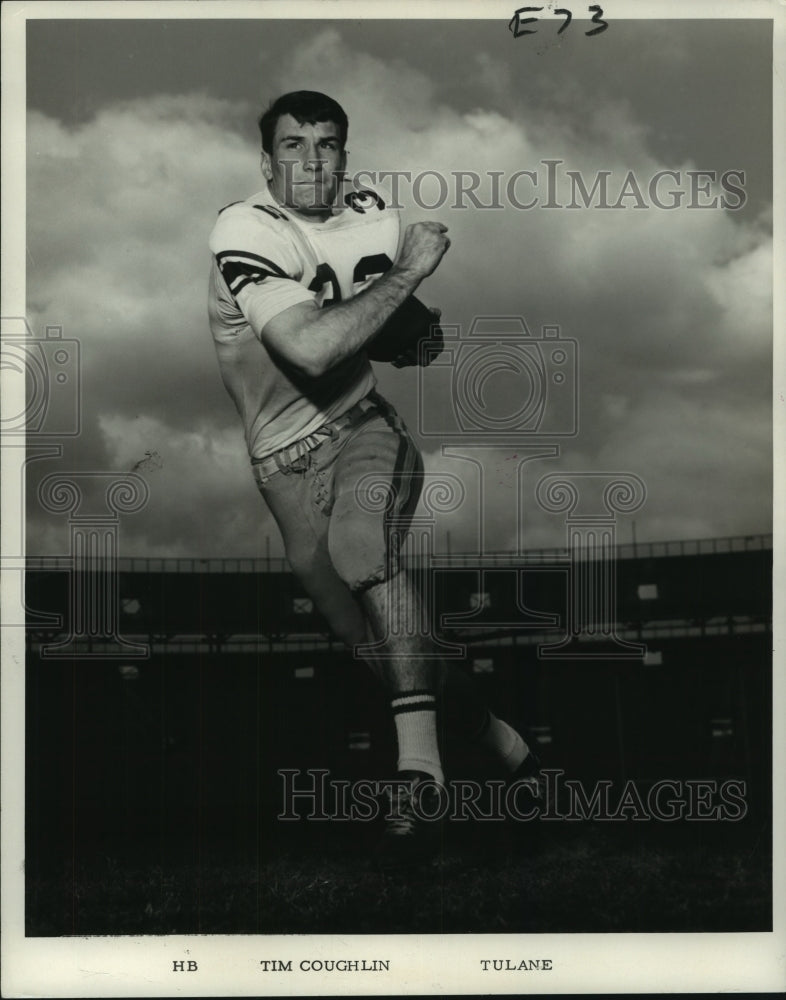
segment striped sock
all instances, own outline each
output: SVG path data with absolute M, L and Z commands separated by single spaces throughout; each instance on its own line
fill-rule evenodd
M 514 773 L 526 758 L 529 752 L 529 748 L 517 731 L 505 722 L 495 717 L 491 712 L 487 710 L 487 717 L 481 729 L 476 735 L 475 740 L 497 757 L 508 771 Z
M 392 700 L 391 705 L 395 722 L 398 742 L 398 770 L 413 770 L 428 773 L 439 783 L 444 783 L 444 774 L 442 770 L 437 738 L 436 713 L 436 697 L 431 691 L 418 690 L 398 694 Z

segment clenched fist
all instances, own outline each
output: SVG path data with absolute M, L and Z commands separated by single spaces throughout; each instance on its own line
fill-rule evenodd
M 437 267 L 450 245 L 446 226 L 437 222 L 417 222 L 408 226 L 405 232 L 402 246 L 396 266 L 401 270 L 412 273 L 419 281 L 431 274 Z

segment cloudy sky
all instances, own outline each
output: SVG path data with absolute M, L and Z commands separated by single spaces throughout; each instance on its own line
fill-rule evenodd
M 34 463 L 34 477 L 56 471 L 127 471 L 139 466 L 151 489 L 148 506 L 121 523 L 122 555 L 241 556 L 280 552 L 280 542 L 250 477 L 238 417 L 220 381 L 206 318 L 207 238 L 219 207 L 259 190 L 257 114 L 270 99 L 289 89 L 319 89 L 339 99 L 350 115 L 349 170 L 437 172 L 475 171 L 484 178 L 477 196 L 488 202 L 491 171 L 506 181 L 519 170 L 535 170 L 543 193 L 546 159 L 561 160 L 557 203 L 571 202 L 565 170 L 579 171 L 589 188 L 598 171 L 607 171 L 610 204 L 632 170 L 645 201 L 630 193 L 617 210 L 532 208 L 418 207 L 411 185 L 400 186 L 404 220 L 439 219 L 449 226 L 453 247 L 419 294 L 466 334 L 475 316 L 523 316 L 533 335 L 553 324 L 578 345 L 579 434 L 560 443 L 560 455 L 527 464 L 522 483 L 525 517 L 518 523 L 515 508 L 517 441 L 481 451 L 487 548 L 508 549 L 521 529 L 529 546 L 562 544 L 565 522 L 538 509 L 533 490 L 540 476 L 554 472 L 631 472 L 646 483 L 647 501 L 635 516 L 638 540 L 710 537 L 771 531 L 771 23 L 767 21 L 614 21 L 596 37 L 577 19 L 557 38 L 558 21 L 542 22 L 536 35 L 514 38 L 503 21 L 28 21 L 27 65 L 28 317 L 36 333 L 55 323 L 81 345 L 83 430 L 59 460 Z M 441 454 L 439 437 L 424 437 L 427 468 L 462 476 L 469 501 L 437 524 L 438 539 L 450 531 L 453 551 L 477 547 L 478 466 Z M 419 393 L 441 401 L 443 370 L 419 374 L 379 368 L 380 386 L 417 433 Z M 745 171 L 744 201 L 740 210 L 690 207 L 690 170 Z M 53 554 L 68 549 L 65 519 L 42 514 L 32 479 L 28 493 L 28 552 Z M 683 206 L 667 211 L 651 205 L 646 186 L 659 169 L 679 172 Z M 503 408 L 522 388 L 508 372 L 491 381 L 488 399 Z M 437 200 L 434 176 L 420 188 L 421 201 Z M 631 518 L 619 518 L 619 538 L 631 539 Z M 523 203 L 537 193 L 523 181 L 515 191 Z M 717 182 L 700 201 L 725 194 Z

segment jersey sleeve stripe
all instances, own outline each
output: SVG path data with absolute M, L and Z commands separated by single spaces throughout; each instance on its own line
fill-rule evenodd
M 252 265 L 244 262 L 224 261 L 219 265 L 221 273 L 231 293 L 236 296 L 244 286 L 252 282 L 261 283 L 267 278 L 281 280 L 281 275 L 259 265 Z M 284 280 L 295 281 L 285 275 Z
M 252 266 L 262 264 L 265 269 L 279 277 L 286 278 L 290 277 L 279 265 L 265 257 L 247 251 L 229 250 L 227 251 L 222 251 L 216 254 L 216 260 L 223 273 L 224 267 L 224 263 L 228 261 L 235 262 L 243 262 Z
M 265 274 L 259 273 L 236 277 L 229 285 L 230 290 L 235 297 L 245 287 L 249 284 L 254 283 L 259 283 L 265 280 L 266 277 L 278 277 L 269 273 Z

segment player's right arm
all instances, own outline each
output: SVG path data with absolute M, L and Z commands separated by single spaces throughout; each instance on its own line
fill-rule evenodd
M 317 304 L 315 295 L 299 283 L 298 260 L 275 227 L 265 227 L 264 245 L 256 244 L 252 253 L 246 254 L 247 260 L 218 249 L 227 240 L 220 230 L 232 227 L 232 239 L 237 240 L 236 223 L 244 221 L 242 211 L 227 215 L 224 226 L 217 225 L 211 243 L 227 283 L 245 317 L 269 352 L 306 377 L 316 378 L 358 352 L 370 341 L 389 317 L 437 266 L 449 246 L 446 227 L 440 223 L 422 222 L 408 226 L 397 261 L 392 268 L 354 298 L 321 308 Z
M 446 227 L 439 223 L 427 222 L 410 225 L 406 230 L 399 258 L 390 270 L 353 298 L 319 309 L 314 302 L 293 305 L 270 320 L 261 331 L 261 338 L 270 351 L 283 357 L 301 373 L 310 377 L 318 377 L 363 348 L 374 336 L 393 313 L 418 286 L 422 280 L 435 270 L 449 246 Z

